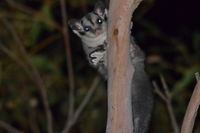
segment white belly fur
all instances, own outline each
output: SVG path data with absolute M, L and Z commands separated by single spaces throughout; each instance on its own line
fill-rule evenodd
M 103 44 L 106 39 L 107 32 L 106 34 L 106 32 L 100 35 L 95 38 L 82 38 L 82 41 L 87 45 L 89 46 L 87 47 L 96 47 Z

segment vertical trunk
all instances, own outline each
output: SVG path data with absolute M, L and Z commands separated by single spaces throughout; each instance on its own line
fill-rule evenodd
M 130 31 L 129 25 L 130 25 L 132 14 L 141 1 L 142 0 L 110 0 L 109 18 L 108 31 L 108 77 L 109 75 L 108 84 L 108 113 L 107 126 L 106 133 L 133 133 L 132 109 L 131 100 L 131 84 L 132 78 L 134 71 L 133 65 L 131 64 L 129 55 Z

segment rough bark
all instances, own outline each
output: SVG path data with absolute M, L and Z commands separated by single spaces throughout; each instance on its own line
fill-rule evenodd
M 130 38 L 130 24 L 133 11 L 135 10 L 141 1 L 142 0 L 110 0 L 109 18 L 108 29 L 108 86 L 108 111 L 107 126 L 106 133 L 133 133 L 132 109 L 131 100 L 131 85 L 132 77 L 134 72 L 134 68 L 130 61 L 129 52 L 130 46 L 129 48 Z

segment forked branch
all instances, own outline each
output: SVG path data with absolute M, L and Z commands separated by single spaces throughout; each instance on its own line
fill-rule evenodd
M 20 54 L 23 56 L 25 61 L 24 62 L 22 61 L 15 55 L 5 47 L 3 45 L 0 47 L 2 51 L 6 53 L 11 59 L 15 60 L 18 64 L 24 68 L 24 69 L 28 74 L 37 86 L 41 95 L 42 100 L 46 116 L 47 122 L 47 129 L 48 133 L 53 133 L 53 125 L 52 114 L 49 106 L 47 93 L 47 89 L 40 75 L 40 74 L 36 68 L 32 63 L 30 58 L 29 55 L 24 47 L 23 43 L 17 33 L 13 26 L 5 19 L 2 19 L 2 21 L 3 23 L 11 34 L 14 39 L 15 42 L 19 49 Z
M 171 94 L 168 86 L 163 76 L 161 75 L 160 77 L 161 81 L 164 91 L 165 92 L 160 91 L 162 90 L 160 89 L 155 81 L 153 81 L 154 90 L 157 95 L 166 103 L 167 110 L 169 114 L 173 130 L 174 130 L 174 133 L 179 133 L 179 129 L 178 125 L 174 112 L 172 105 L 172 103 Z

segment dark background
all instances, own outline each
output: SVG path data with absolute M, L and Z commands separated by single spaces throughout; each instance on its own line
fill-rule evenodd
M 136 41 L 146 53 L 147 57 L 147 70 L 152 81 L 156 81 L 161 89 L 160 75 L 162 74 L 168 84 L 172 97 L 172 104 L 179 126 L 181 126 L 185 111 L 196 82 L 195 80 L 194 73 L 200 70 L 200 7 L 199 9 L 200 2 L 197 0 L 144 0 L 136 11 L 133 16 L 133 27 L 132 32 Z M 69 75 L 67 71 L 66 55 L 62 31 L 62 18 L 59 0 L 0 0 L 0 44 L 9 49 L 10 53 L 14 54 L 19 60 L 27 65 L 25 57 L 21 54 L 16 41 L 12 35 L 12 31 L 6 23 L 9 23 L 15 31 L 20 39 L 21 43 L 28 53 L 30 61 L 39 72 L 47 88 L 49 105 L 52 110 L 54 120 L 54 131 L 59 132 L 63 129 L 67 115 L 69 96 L 68 98 L 69 88 Z M 0 120 L 5 122 L 20 130 L 30 133 L 46 132 L 46 123 L 45 114 L 40 94 L 37 85 L 30 79 L 30 75 L 6 53 L 0 47 Z M 88 104 L 69 133 L 101 133 L 105 132 L 107 107 L 106 94 L 106 82 L 102 79 L 100 84 Z M 75 109 L 81 103 L 95 77 L 98 73 L 92 68 L 88 64 L 82 49 L 80 39 L 69 30 L 69 38 L 71 48 L 73 65 L 75 77 Z M 155 100 L 155 107 L 150 128 L 150 133 L 170 133 L 173 131 L 168 113 L 164 102 L 160 97 L 156 95 Z M 89 11 L 92 11 L 95 0 L 66 0 L 68 18 L 80 18 Z M 199 115 L 197 115 L 195 130 L 196 133 L 200 132 L 199 124 Z M 6 133 L 6 130 L 0 127 L 0 132 Z

